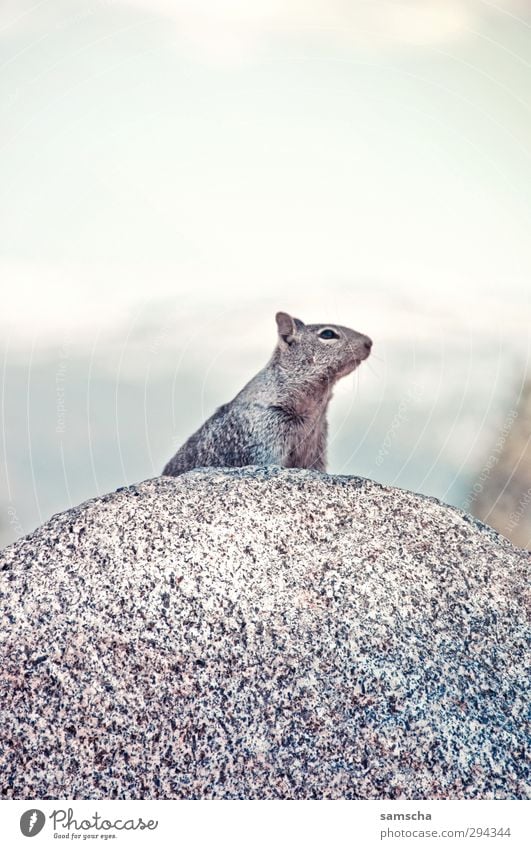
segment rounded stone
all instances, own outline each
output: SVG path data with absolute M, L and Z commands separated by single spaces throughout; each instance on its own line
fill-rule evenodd
M 527 798 L 524 719 L 529 693 L 525 661 L 530 637 L 524 610 L 531 558 L 491 530 L 461 512 L 430 499 L 363 480 L 308 471 L 252 467 L 236 470 L 202 469 L 177 478 L 157 478 L 70 509 L 0 553 L 0 787 L 3 798 L 146 799 L 352 799 Z

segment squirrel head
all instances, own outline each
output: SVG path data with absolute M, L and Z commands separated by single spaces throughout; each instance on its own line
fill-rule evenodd
M 373 341 L 367 336 L 347 327 L 333 324 L 306 324 L 284 312 L 277 312 L 276 317 L 278 332 L 277 356 L 280 365 L 292 374 L 312 380 L 334 382 L 357 368 L 361 362 L 369 356 Z

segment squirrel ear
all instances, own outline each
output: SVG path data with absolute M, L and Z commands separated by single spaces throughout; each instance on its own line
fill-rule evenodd
M 291 345 L 295 340 L 298 329 L 304 327 L 303 323 L 297 318 L 293 318 L 286 312 L 277 312 L 275 317 L 278 329 L 278 334 L 283 341 L 288 345 Z
M 296 320 L 294 319 L 288 314 L 284 312 L 277 312 L 275 316 L 279 335 L 282 340 L 289 345 L 294 341 L 297 329 L 296 324 Z

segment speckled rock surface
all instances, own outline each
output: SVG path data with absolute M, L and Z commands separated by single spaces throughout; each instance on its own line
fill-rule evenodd
M 204 469 L 179 478 L 161 478 L 91 501 L 58 516 L 0 554 L 1 601 L 0 714 L 0 786 L 4 798 L 286 798 L 527 798 L 524 715 L 530 694 L 524 664 L 528 641 L 524 607 L 530 557 L 465 515 L 429 499 L 358 479 L 271 468 L 224 471 Z

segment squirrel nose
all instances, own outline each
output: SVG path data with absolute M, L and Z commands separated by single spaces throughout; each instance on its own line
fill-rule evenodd
M 371 339 L 367 337 L 364 341 L 364 346 L 367 351 L 370 351 L 372 347 L 372 343 L 373 344 Z

